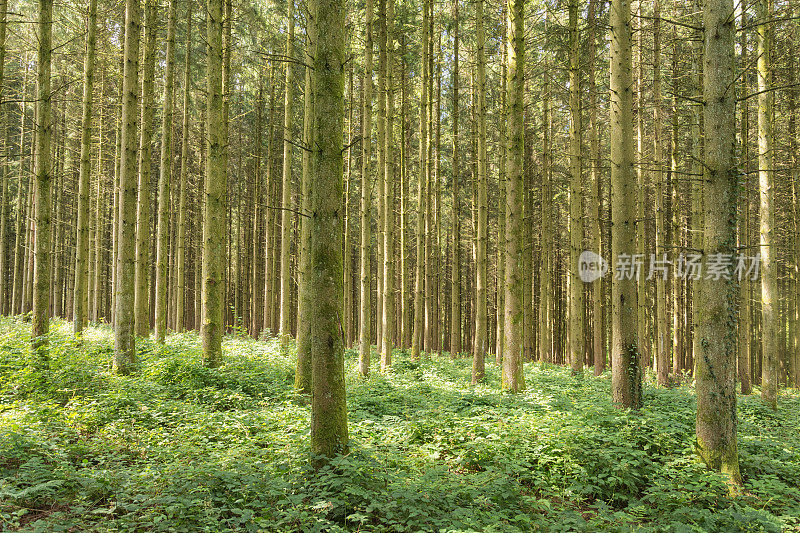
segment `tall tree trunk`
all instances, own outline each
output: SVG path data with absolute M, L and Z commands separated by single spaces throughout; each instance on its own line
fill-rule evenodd
M 265 205 L 266 209 L 264 257 L 265 261 L 263 314 L 263 329 L 271 334 L 275 334 L 273 310 L 276 293 L 273 287 L 276 282 L 274 274 L 274 267 L 277 262 L 276 253 L 277 232 L 275 226 L 275 222 L 278 216 L 274 207 L 274 203 L 277 198 L 277 181 L 273 173 L 273 161 L 275 133 L 274 129 L 276 108 L 275 104 L 276 74 L 275 65 L 270 65 L 270 112 L 267 133 L 268 138 L 265 183 L 266 188 L 265 195 Z
M 183 104 L 182 140 L 178 198 L 178 214 L 176 244 L 176 261 L 175 330 L 181 333 L 184 329 L 185 311 L 185 273 L 184 269 L 186 250 L 186 200 L 187 178 L 189 167 L 190 92 L 191 80 L 191 63 L 192 31 L 191 16 L 192 12 L 191 0 L 189 0 L 187 7 L 187 18 L 185 64 L 184 75 Z
M 8 166 L 8 156 L 10 152 L 10 132 L 4 110 L 0 107 L 0 123 L 5 132 L 3 153 L 7 155 L 0 171 L 0 180 L 2 180 L 2 187 L 0 201 L 0 315 L 5 314 L 7 309 L 6 302 L 9 293 L 7 283 L 7 244 L 6 239 L 8 211 L 8 181 L 9 177 Z M 6 40 L 7 0 L 0 0 L 0 102 L 3 96 L 4 64 L 6 53 Z
M 751 380 L 751 349 L 752 345 L 751 334 L 751 316 L 752 280 L 742 279 L 740 283 L 739 335 L 738 374 L 742 394 L 750 394 L 752 389 Z M 750 241 L 749 191 L 750 177 L 747 166 L 749 159 L 749 108 L 747 100 L 743 99 L 739 107 L 741 114 L 740 125 L 741 159 L 745 178 L 742 189 L 741 208 L 745 215 L 739 217 L 739 249 L 749 249 Z M 696 206 L 693 204 L 693 229 L 701 228 L 702 191 L 700 185 L 695 185 Z M 740 65 L 746 65 L 748 60 L 747 49 L 747 31 L 743 29 L 740 32 Z M 741 77 L 740 92 L 742 97 L 746 96 L 748 89 L 747 76 L 745 72 Z M 739 5 L 742 29 L 746 24 L 747 11 L 743 3 Z M 697 316 L 699 312 L 697 307 L 698 297 L 693 299 L 693 321 L 696 329 Z M 696 87 L 701 88 L 702 76 L 698 63 L 696 78 Z M 694 352 L 700 352 L 695 334 L 693 346 Z M 695 106 L 698 118 L 702 115 L 700 106 Z M 702 172 L 702 166 L 698 164 L 696 172 Z M 698 120 L 698 140 L 701 140 Z M 697 291 L 697 283 L 693 283 L 693 290 Z M 694 219 L 694 213 L 697 213 L 697 220 Z M 692 248 L 700 248 L 695 244 Z M 699 143 L 697 149 L 702 148 Z
M 418 359 L 423 346 L 424 337 L 425 291 L 425 272 L 424 267 L 425 243 L 427 242 L 425 220 L 427 215 L 428 183 L 428 101 L 429 97 L 428 90 L 430 73 L 429 68 L 429 0 L 423 0 L 421 37 L 422 55 L 420 90 L 420 119 L 417 206 L 416 237 L 416 251 L 412 347 L 412 358 Z
M 226 236 L 227 172 L 224 148 L 227 143 L 224 126 L 223 77 L 223 0 L 207 0 L 207 7 L 207 147 L 206 175 L 204 191 L 205 198 L 203 228 L 202 304 L 201 329 L 204 363 L 210 367 L 220 366 L 222 360 L 222 342 L 224 305 Z
M 168 16 L 164 97 L 162 121 L 162 138 L 160 158 L 160 171 L 158 189 L 158 204 L 156 252 L 155 315 L 155 337 L 157 342 L 163 343 L 166 335 L 168 309 L 167 290 L 167 274 L 169 226 L 170 183 L 172 175 L 172 127 L 174 107 L 174 59 L 175 25 L 177 6 L 177 0 L 170 0 Z M 187 1 L 187 44 L 191 29 L 191 0 Z M 189 56 L 189 47 L 187 46 L 187 64 Z
M 306 287 L 314 296 L 309 315 L 311 336 L 314 392 L 312 396 L 311 415 L 311 451 L 315 456 L 330 457 L 347 451 L 348 439 L 341 319 L 343 301 L 342 274 L 342 221 L 339 214 L 342 206 L 343 150 L 343 104 L 345 49 L 345 0 L 318 0 L 318 25 L 326 30 L 319 33 L 314 62 L 314 85 L 316 93 L 314 111 L 314 182 L 312 197 L 309 236 L 313 272 Z
M 135 346 L 134 315 L 134 282 L 135 260 L 137 179 L 137 142 L 138 78 L 139 46 L 141 25 L 139 0 L 126 0 L 126 21 L 123 74 L 121 136 L 119 170 L 119 181 L 120 195 L 119 199 L 115 299 L 115 345 L 113 368 L 115 372 L 125 374 L 131 371 L 137 362 Z
M 507 133 L 507 122 L 503 119 L 505 118 L 501 113 L 500 128 L 501 133 L 499 146 L 500 156 L 498 178 L 498 217 L 496 269 L 496 289 L 497 307 L 496 311 L 495 360 L 496 365 L 502 365 L 503 357 L 504 332 L 505 270 L 505 221 L 506 217 L 504 180 L 507 166 L 507 145 L 505 141 Z M 502 38 L 501 95 L 501 109 L 505 110 L 507 105 L 507 40 Z M 503 17 L 503 32 L 506 30 L 507 17 Z M 539 316 L 540 324 L 542 318 L 540 312 Z M 541 349 L 541 334 L 540 337 L 540 351 Z
M 583 244 L 583 220 L 581 158 L 581 128 L 580 83 L 578 17 L 578 0 L 569 0 L 569 39 L 570 43 L 569 66 L 569 102 L 570 108 L 569 153 L 570 174 L 569 207 L 570 261 L 568 280 L 569 356 L 572 372 L 577 373 L 582 371 L 584 359 L 584 287 L 579 275 L 579 258 Z
M 705 34 L 704 67 L 704 123 L 707 134 L 705 139 L 703 201 L 704 219 L 703 255 L 707 258 L 713 253 L 735 254 L 735 225 L 737 198 L 737 171 L 735 165 L 734 25 L 732 0 L 705 0 L 703 14 Z M 736 440 L 737 426 L 735 380 L 736 348 L 735 344 L 736 280 L 704 278 L 698 282 L 697 331 L 699 353 L 697 357 L 696 389 L 697 395 L 696 450 L 709 467 L 728 475 L 733 486 L 741 484 Z
M 139 170 L 139 179 L 137 211 L 135 274 L 135 331 L 137 336 L 147 337 L 150 331 L 150 315 L 149 288 L 151 223 L 150 190 L 151 146 L 153 114 L 153 83 L 155 64 L 157 17 L 157 5 L 155 0 L 146 0 L 144 25 L 145 39 L 143 58 L 141 104 L 141 131 L 138 166 Z
M 759 24 L 758 29 L 758 58 L 757 62 L 758 84 L 758 137 L 760 209 L 761 299 L 762 321 L 762 400 L 773 409 L 777 409 L 778 381 L 778 348 L 779 314 L 777 310 L 778 281 L 774 230 L 775 216 L 774 210 L 773 133 L 773 118 L 774 96 L 772 88 L 773 5 L 771 0 L 759 0 L 757 4 Z
M 505 337 L 502 374 L 502 389 L 514 392 L 524 390 L 525 384 L 523 371 L 522 336 L 523 308 L 522 285 L 526 280 L 522 280 L 524 248 L 528 243 L 523 242 L 524 228 L 524 201 L 523 178 L 524 139 L 523 128 L 524 58 L 524 0 L 507 0 L 508 29 L 507 33 L 508 47 L 507 61 L 508 67 L 508 80 L 507 84 L 508 102 L 506 108 L 508 127 L 508 173 L 506 179 L 506 225 L 505 262 Z
M 595 66 L 597 54 L 597 20 L 598 0 L 590 0 L 588 13 L 589 67 L 588 77 L 589 105 L 590 109 L 589 116 L 589 135 L 591 175 L 589 215 L 590 229 L 590 249 L 602 257 L 601 236 L 602 203 L 601 188 L 602 188 L 600 166 L 600 143 L 597 118 L 599 111 L 597 100 L 597 90 L 595 78 Z M 592 323 L 592 348 L 595 377 L 601 375 L 605 367 L 605 351 L 603 343 L 602 328 L 603 301 L 602 290 L 602 276 L 592 283 Z
M 648 175 L 644 165 L 645 110 L 646 104 L 644 96 L 644 26 L 642 22 L 642 2 L 638 3 L 637 59 L 636 90 L 637 118 L 636 126 L 637 130 L 636 152 L 637 166 L 637 218 L 640 222 L 645 220 L 646 212 L 646 195 Z M 650 367 L 651 342 L 648 336 L 647 302 L 648 288 L 651 284 L 649 279 L 640 274 L 638 278 L 637 316 L 638 334 L 640 341 L 640 350 L 643 369 Z M 637 227 L 637 252 L 642 258 L 647 257 L 648 244 L 647 239 L 647 227 L 645 223 L 639 223 Z
M 552 315 L 552 301 L 554 290 L 552 279 L 555 263 L 553 255 L 553 225 L 552 221 L 553 211 L 551 134 L 552 130 L 552 120 L 550 106 L 550 88 L 549 57 L 547 57 L 543 77 L 542 111 L 543 131 L 542 160 L 543 166 L 542 172 L 541 213 L 541 256 L 540 265 L 541 273 L 539 287 L 540 291 L 539 314 L 539 361 L 551 363 L 556 361 L 553 351 L 553 333 L 554 327 Z M 548 27 L 548 14 L 545 13 L 545 28 Z
M 653 140 L 655 179 L 655 212 L 656 229 L 655 236 L 655 249 L 656 257 L 660 260 L 664 258 L 666 248 L 665 179 L 665 174 L 663 170 L 663 153 L 661 129 L 662 114 L 661 71 L 661 38 L 660 25 L 661 21 L 660 0 L 655 0 L 653 10 L 654 58 L 653 71 Z M 667 299 L 665 274 L 658 273 L 656 277 L 656 312 L 655 329 L 656 335 L 657 381 L 659 386 L 666 386 L 669 372 L 669 351 L 667 342 L 669 337 L 669 332 L 666 303 Z
M 280 289 L 280 312 L 279 333 L 283 347 L 287 341 L 287 337 L 291 335 L 291 235 L 291 215 L 292 183 L 291 171 L 292 155 L 291 132 L 292 108 L 294 79 L 292 61 L 287 61 L 286 66 L 284 112 L 283 129 L 281 135 L 283 142 L 283 161 L 282 184 L 281 220 Z M 287 19 L 288 28 L 285 55 L 289 58 L 293 58 L 294 54 L 293 42 L 294 38 L 294 0 L 288 0 Z
M 28 175 L 28 168 L 25 164 L 26 112 L 26 106 L 29 65 L 27 53 L 23 53 L 21 60 L 24 66 L 20 96 L 20 142 L 18 180 L 17 194 L 14 254 L 12 300 L 12 314 L 22 314 L 22 308 L 24 285 L 24 222 L 28 216 L 26 208 L 27 206 L 25 189 L 30 189 L 30 181 Z
M 351 236 L 353 219 L 350 207 L 350 196 L 353 179 L 352 171 L 353 159 L 353 118 L 354 96 L 354 82 L 353 67 L 352 62 L 348 65 L 347 136 L 347 155 L 344 180 L 345 184 L 344 211 L 343 286 L 344 305 L 343 318 L 343 330 L 345 337 L 344 343 L 346 348 L 350 347 L 352 343 L 353 301 L 352 283 L 353 279 L 352 262 L 352 241 Z
M 359 372 L 364 376 L 368 375 L 370 366 L 371 338 L 371 274 L 370 253 L 371 233 L 370 229 L 371 193 L 371 144 L 372 122 L 373 18 L 373 0 L 366 0 L 365 11 L 365 43 L 364 82 L 364 99 L 361 118 L 362 126 L 361 194 L 360 205 L 361 210 L 360 227 L 360 270 L 359 355 Z
M 298 317 L 297 354 L 294 386 L 297 392 L 304 394 L 311 393 L 312 384 L 311 380 L 312 368 L 309 324 L 307 314 L 310 308 L 312 296 L 307 289 L 311 265 L 309 246 L 309 238 L 310 222 L 306 216 L 299 218 L 301 238 L 298 278 Z M 303 134 L 303 144 L 310 147 L 313 133 L 314 90 L 311 69 L 306 67 L 305 72 Z M 301 214 L 311 214 L 311 191 L 312 153 L 305 149 L 302 156 L 301 201 Z M 315 53 L 316 39 L 316 29 L 315 22 L 317 5 L 315 0 L 308 0 L 306 16 L 306 61 L 313 62 Z
M 632 113 L 633 95 L 631 55 L 631 15 L 629 2 L 622 0 L 612 0 L 611 15 L 611 75 L 610 79 L 611 99 L 611 164 L 612 194 L 612 261 L 623 255 L 633 256 L 636 251 L 636 221 L 635 204 L 629 200 L 635 197 L 634 140 Z M 612 317 L 613 321 L 612 342 L 612 390 L 614 403 L 621 407 L 639 409 L 642 404 L 642 371 L 639 359 L 637 332 L 637 286 L 635 276 L 623 276 L 621 280 L 614 277 L 612 284 Z
M 484 0 L 476 0 L 476 43 L 477 75 L 476 79 L 477 133 L 477 209 L 476 232 L 476 286 L 475 333 L 473 351 L 472 383 L 477 383 L 483 380 L 485 371 L 485 354 L 488 348 L 487 327 L 487 232 L 488 213 L 486 154 L 485 51 L 484 21 L 483 14 Z
M 394 41 L 393 21 L 394 15 L 394 0 L 386 0 L 386 55 L 385 68 L 386 90 L 385 94 L 386 102 L 386 122 L 384 144 L 384 194 L 383 283 L 381 371 L 386 371 L 391 365 L 392 353 L 395 334 L 395 246 L 394 242 L 395 182 L 394 157 L 393 145 L 394 141 L 394 115 L 395 111 L 393 79 Z
M 93 83 L 96 43 L 96 30 L 97 4 L 96 0 L 89 0 L 87 18 L 86 54 L 84 62 L 84 80 L 82 112 L 81 144 L 77 212 L 77 230 L 73 321 L 73 331 L 76 336 L 80 336 L 86 323 L 89 291 L 89 266 L 88 262 L 89 248 L 89 239 L 91 152 Z M 0 65 L 0 89 L 2 86 L 2 69 Z M 4 11 L 3 6 L 5 0 L 0 3 L 0 11 Z M 0 20 L 3 28 L 0 32 L 4 33 L 4 21 Z M 3 34 L 0 38 L 0 44 L 5 39 Z M 98 168 L 98 175 L 102 169 Z
M 452 100 L 452 196 L 451 253 L 451 294 L 450 335 L 449 350 L 452 358 L 457 358 L 461 350 L 461 292 L 460 235 L 461 231 L 460 222 L 460 181 L 459 114 L 459 0 L 452 0 L 453 32 Z

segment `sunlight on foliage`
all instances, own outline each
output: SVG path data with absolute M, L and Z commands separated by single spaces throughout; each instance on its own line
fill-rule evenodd
M 309 406 L 293 392 L 294 358 L 282 355 L 275 341 L 256 341 L 232 334 L 224 339 L 225 365 L 213 370 L 201 366 L 199 341 L 194 333 L 172 334 L 163 347 L 144 339 L 136 344 L 142 364 L 139 374 L 121 378 L 107 372 L 114 339 L 106 326 L 89 327 L 81 344 L 72 339 L 68 323 L 55 322 L 52 329 L 53 367 L 45 376 L 31 371 L 27 323 L 5 318 L 0 321 L 0 529 L 33 531 L 473 531 L 789 531 L 800 526 L 800 400 L 796 390 L 784 393 L 777 414 L 762 406 L 757 397 L 741 397 L 739 413 L 740 450 L 746 495 L 730 500 L 721 476 L 706 471 L 693 457 L 694 397 L 690 386 L 674 389 L 646 388 L 645 409 L 638 413 L 620 411 L 611 406 L 608 377 L 572 376 L 567 368 L 526 364 L 527 393 L 516 395 L 500 393 L 496 367 L 489 366 L 486 384 L 470 387 L 470 361 L 433 357 L 417 362 L 398 350 L 392 372 L 363 378 L 354 371 L 357 354 L 347 352 L 348 405 L 352 451 L 315 473 L 308 466 Z

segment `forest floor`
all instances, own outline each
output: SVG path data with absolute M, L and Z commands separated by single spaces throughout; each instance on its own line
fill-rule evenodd
M 437 532 L 586 531 L 799 531 L 800 523 L 800 392 L 782 391 L 779 411 L 770 413 L 755 394 L 739 400 L 739 446 L 745 495 L 729 499 L 723 478 L 705 470 L 692 453 L 694 438 L 694 392 L 690 384 L 666 390 L 647 382 L 644 409 L 636 413 L 617 410 L 610 403 L 610 375 L 574 377 L 567 368 L 526 363 L 527 392 L 516 395 L 500 393 L 497 367 L 490 363 L 486 385 L 469 386 L 470 361 L 436 357 L 417 363 L 398 350 L 392 372 L 363 379 L 355 372 L 356 354 L 348 351 L 346 364 L 351 452 L 316 474 L 308 468 L 309 406 L 293 392 L 293 354 L 281 355 L 277 344 L 235 335 L 225 337 L 225 365 L 214 371 L 200 365 L 200 346 L 196 333 L 170 335 L 164 347 L 143 339 L 137 345 L 142 364 L 136 376 L 118 377 L 107 371 L 114 338 L 108 326 L 90 327 L 81 348 L 71 337 L 69 324 L 55 321 L 51 333 L 52 370 L 45 375 L 32 371 L 28 324 L 4 317 L 0 321 L 0 531 L 433 531 Z

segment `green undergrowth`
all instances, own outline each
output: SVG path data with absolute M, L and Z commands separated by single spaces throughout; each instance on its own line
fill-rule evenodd
M 225 363 L 213 371 L 200 365 L 200 344 L 195 333 L 170 335 L 163 347 L 145 339 L 136 343 L 142 367 L 132 377 L 113 376 L 108 370 L 114 339 L 108 326 L 90 327 L 81 345 L 71 338 L 69 324 L 54 322 L 51 335 L 51 370 L 37 374 L 28 349 L 28 324 L 0 318 L 0 529 L 32 531 L 255 531 L 496 532 L 533 531 L 793 531 L 800 527 L 800 399 L 797 391 L 782 392 L 779 412 L 769 412 L 756 397 L 739 397 L 739 439 L 744 495 L 730 499 L 721 476 L 706 471 L 694 458 L 694 393 L 690 384 L 667 390 L 645 386 L 645 408 L 637 413 L 616 410 L 610 403 L 610 377 L 572 376 L 568 368 L 525 364 L 527 392 L 516 395 L 500 393 L 497 367 L 489 365 L 486 385 L 469 387 L 470 361 L 436 357 L 417 362 L 398 350 L 391 374 L 358 377 L 354 352 L 346 355 L 351 452 L 317 473 L 308 469 L 309 402 L 293 393 L 293 354 L 282 354 L 278 345 L 231 334 L 224 341 Z

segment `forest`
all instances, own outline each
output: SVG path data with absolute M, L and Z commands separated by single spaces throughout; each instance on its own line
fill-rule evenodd
M 499 532 L 548 531 L 788 532 L 800 530 L 800 6 L 793 0 L 258 0 L 0 0 L 0 531 Z

